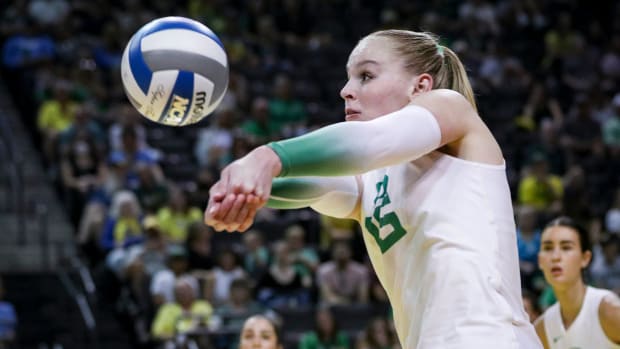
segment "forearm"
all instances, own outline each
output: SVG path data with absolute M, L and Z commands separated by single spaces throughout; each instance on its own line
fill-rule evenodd
M 439 147 L 441 140 L 441 133 L 439 125 L 432 114 L 427 109 L 417 106 L 411 105 L 395 112 L 370 121 L 353 121 L 334 124 L 302 136 L 269 144 L 279 157 L 283 166 L 279 177 L 312 176 L 343 176 L 360 174 L 375 169 L 413 160 Z
M 356 178 L 352 176 L 346 176 L 344 177 L 309 177 L 287 178 L 279 178 L 273 180 L 271 195 L 267 204 L 269 207 L 281 209 L 293 209 L 305 207 L 311 207 L 319 212 L 330 216 L 342 218 L 347 217 L 353 212 L 357 205 L 359 198 L 359 193 L 358 184 Z

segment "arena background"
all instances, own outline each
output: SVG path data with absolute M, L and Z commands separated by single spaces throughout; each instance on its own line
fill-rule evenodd
M 260 212 L 251 234 L 214 233 L 198 222 L 219 169 L 260 143 L 304 133 L 323 125 L 343 120 L 343 104 L 338 94 L 346 79 L 345 64 L 349 51 L 362 36 L 383 27 L 433 31 L 462 58 L 472 81 L 481 115 L 501 144 L 506 159 L 518 228 L 523 289 L 533 316 L 555 301 L 536 267 L 537 234 L 550 217 L 566 213 L 588 227 L 595 250 L 588 276 L 590 284 L 620 292 L 620 20 L 620 3 L 612 1 L 545 0 L 436 0 L 432 1 L 316 0 L 109 1 L 97 0 L 2 0 L 0 27 L 2 66 L 0 83 L 0 348 L 154 348 L 165 342 L 152 336 L 151 325 L 172 282 L 156 274 L 170 268 L 196 282 L 196 297 L 209 303 L 214 311 L 191 336 L 175 336 L 179 348 L 189 338 L 200 348 L 234 348 L 240 322 L 250 313 L 267 313 L 282 324 L 286 348 L 314 348 L 305 333 L 315 330 L 315 310 L 329 307 L 348 348 L 397 348 L 385 295 L 368 263 L 357 226 L 348 221 L 327 219 L 309 210 Z M 218 111 L 197 125 L 181 128 L 163 127 L 140 117 L 125 99 L 118 69 L 122 50 L 134 31 L 153 18 L 177 14 L 202 21 L 220 35 L 229 55 L 231 76 L 229 90 Z M 271 266 L 279 262 L 283 270 L 294 270 L 294 282 L 279 284 Z M 349 265 L 341 288 L 333 260 Z M 136 234 L 115 242 L 114 233 L 119 225 Z

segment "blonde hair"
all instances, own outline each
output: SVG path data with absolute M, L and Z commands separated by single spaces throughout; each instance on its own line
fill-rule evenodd
M 474 94 L 466 72 L 465 68 L 456 54 L 450 48 L 440 45 L 436 35 L 428 32 L 417 32 L 411 31 L 390 29 L 392 30 L 383 30 L 372 33 L 367 37 L 382 37 L 390 39 L 393 44 L 395 49 L 405 60 L 405 69 L 414 74 L 429 73 L 433 78 L 433 89 L 450 89 L 458 92 L 465 96 L 472 106 L 477 110 Z

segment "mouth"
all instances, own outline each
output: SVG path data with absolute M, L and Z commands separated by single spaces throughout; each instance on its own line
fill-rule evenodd
M 353 120 L 359 117 L 361 113 L 360 111 L 350 108 L 346 108 L 345 111 L 345 119 L 349 121 L 349 120 Z
M 553 276 L 557 276 L 562 274 L 563 270 L 561 267 L 557 266 L 551 268 L 551 273 Z

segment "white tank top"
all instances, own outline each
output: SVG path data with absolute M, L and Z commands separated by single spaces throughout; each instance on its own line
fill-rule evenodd
M 403 347 L 408 349 L 437 348 L 518 348 L 523 349 L 542 348 L 534 329 L 529 322 L 522 303 L 515 228 L 510 192 L 504 166 L 486 165 L 463 160 L 437 152 L 433 152 L 413 162 L 373 171 L 362 175 L 363 187 L 361 224 L 365 241 L 372 263 L 393 307 L 396 330 Z
M 620 345 L 611 342 L 602 329 L 599 319 L 599 306 L 603 298 L 613 293 L 610 291 L 587 286 L 582 306 L 576 318 L 567 330 L 564 327 L 561 315 L 559 303 L 556 303 L 546 310 L 543 316 L 543 320 L 547 341 L 551 349 L 587 349 L 591 348 L 602 349 L 620 349 Z

